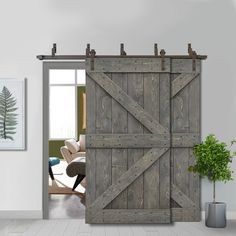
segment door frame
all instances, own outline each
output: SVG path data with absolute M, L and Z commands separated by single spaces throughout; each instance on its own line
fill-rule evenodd
M 85 61 L 81 60 L 79 61 L 66 61 L 68 62 L 61 61 L 57 61 L 43 62 L 43 118 L 42 116 L 43 120 L 42 119 L 43 125 L 43 138 L 42 142 L 43 146 L 43 158 L 42 166 L 43 170 L 42 189 L 42 217 L 43 219 L 47 219 L 49 218 L 48 199 L 48 168 L 49 146 L 49 70 L 52 69 L 85 69 Z

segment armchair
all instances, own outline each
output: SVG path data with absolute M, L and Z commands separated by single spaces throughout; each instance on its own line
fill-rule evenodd
M 86 161 L 85 144 L 85 135 L 80 135 L 79 141 L 77 142 L 73 139 L 65 140 L 65 145 L 60 148 L 61 153 L 63 157 L 68 164 L 66 171 L 67 175 L 71 177 L 77 176 L 76 180 L 72 189 L 74 191 L 75 189 L 85 177 L 85 165 Z
M 65 160 L 68 164 L 73 160 L 76 158 L 81 157 L 85 157 L 85 135 L 80 135 L 79 140 L 77 143 L 74 139 L 65 140 L 65 146 L 62 146 L 60 149 L 62 155 Z

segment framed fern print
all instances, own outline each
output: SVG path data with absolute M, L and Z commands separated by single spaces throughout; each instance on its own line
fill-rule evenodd
M 0 79 L 0 150 L 25 150 L 25 79 L 19 80 L 21 79 Z

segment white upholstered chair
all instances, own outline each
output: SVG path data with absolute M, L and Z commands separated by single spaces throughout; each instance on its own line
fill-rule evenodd
M 62 155 L 65 160 L 68 164 L 73 160 L 78 157 L 85 157 L 86 153 L 85 152 L 85 135 L 81 135 L 80 134 L 79 141 L 75 142 L 77 141 L 73 139 L 65 140 L 65 146 L 62 146 L 60 149 Z
M 66 169 L 66 172 L 69 177 L 72 177 L 77 176 L 76 180 L 72 189 L 74 191 L 75 189 L 79 184 L 85 177 L 85 169 L 86 159 L 85 154 L 86 156 L 85 149 L 85 135 L 80 135 L 79 141 L 77 142 L 73 139 L 65 140 L 65 146 L 61 147 L 60 151 L 64 159 L 67 161 L 68 165 Z

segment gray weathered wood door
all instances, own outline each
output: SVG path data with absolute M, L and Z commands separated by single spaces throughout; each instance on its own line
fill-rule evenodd
M 193 70 L 193 61 L 190 59 L 171 59 L 171 138 L 172 141 L 171 146 L 171 210 L 172 221 L 200 221 L 200 183 L 199 176 L 188 171 L 189 165 L 193 164 L 194 159 L 192 147 L 196 144 L 200 142 L 201 135 L 200 134 L 200 93 L 201 60 L 197 59 L 195 63 L 195 70 Z
M 171 222 L 170 201 L 170 82 L 169 64 L 166 60 L 166 72 L 161 70 L 161 62 L 160 58 L 151 59 L 145 58 L 96 58 L 96 63 L 92 72 L 89 59 L 87 62 L 86 93 L 87 100 L 86 147 L 87 164 L 86 173 L 87 184 L 86 195 L 86 222 L 91 223 L 167 223 Z
M 193 162 L 192 146 L 200 141 L 200 60 L 197 59 L 196 68 L 193 72 L 191 59 L 181 59 L 165 58 L 163 67 L 163 61 L 160 57 L 146 58 L 130 57 L 110 58 L 100 56 L 95 59 L 88 58 L 86 62 L 86 179 L 87 183 L 86 194 L 86 223 L 169 223 L 175 221 L 194 221 L 199 220 L 199 180 L 198 176 L 188 173 L 188 166 Z

